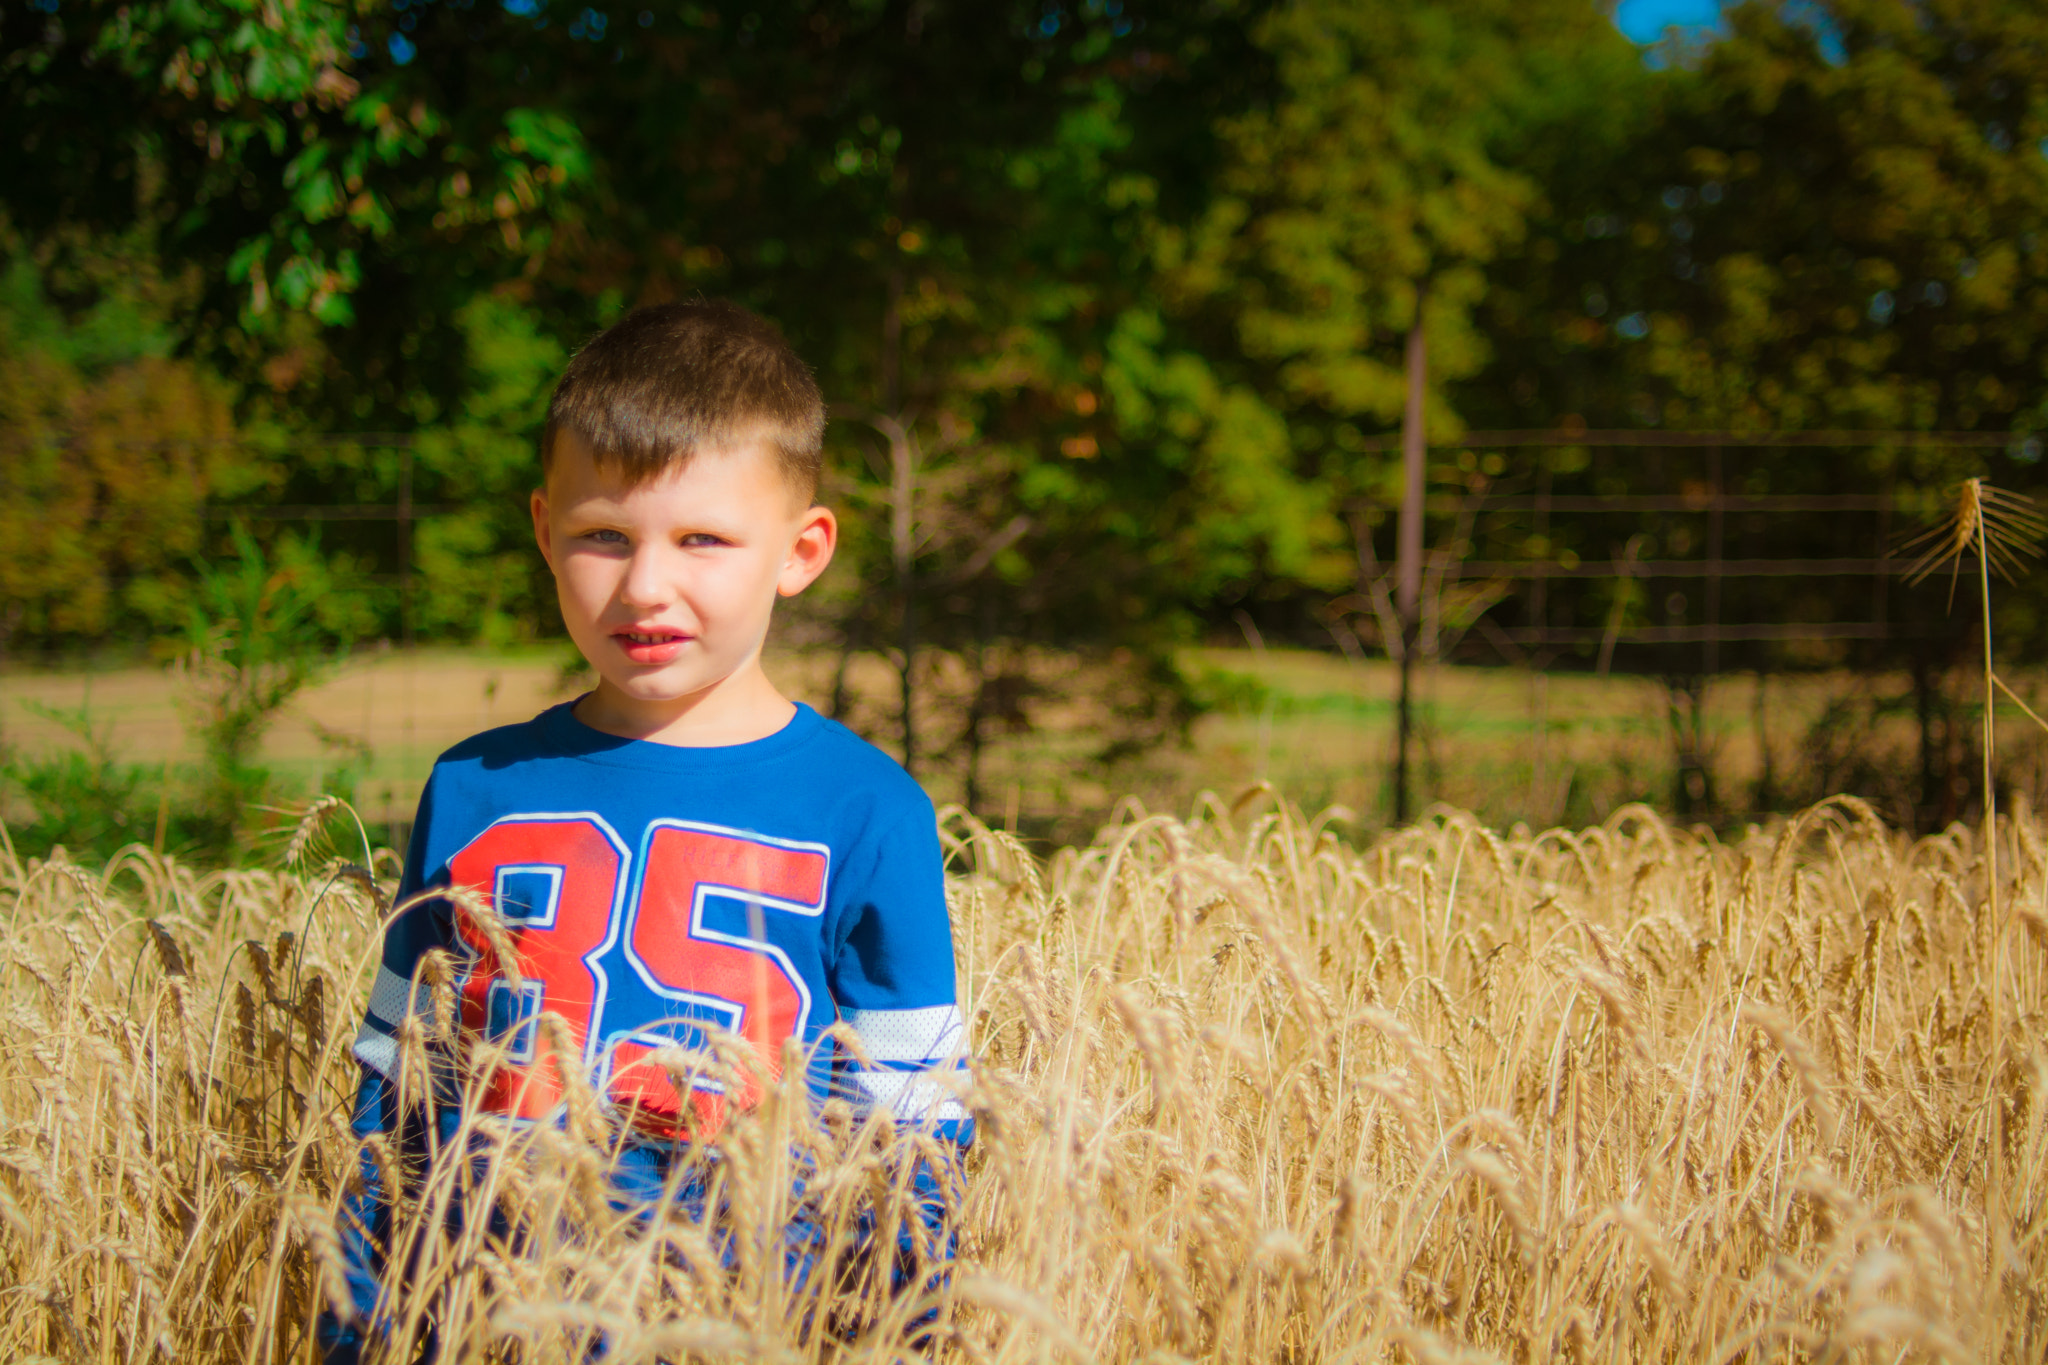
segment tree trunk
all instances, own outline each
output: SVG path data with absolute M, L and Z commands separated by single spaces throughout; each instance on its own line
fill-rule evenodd
M 841 645 L 835 665 L 830 696 L 830 718 L 836 721 L 844 721 L 850 705 L 849 686 L 850 664 L 857 650 L 857 628 L 850 622 L 842 635 Z
M 1704 749 L 1704 706 L 1708 685 L 1706 677 L 1677 675 L 1666 677 L 1668 721 L 1676 756 L 1676 770 L 1673 796 L 1674 810 L 1680 819 L 1693 819 L 1712 811 L 1716 804 L 1713 778 Z
M 978 812 L 981 802 L 981 763 L 983 752 L 983 731 L 988 707 L 989 683 L 985 650 L 977 649 L 975 661 L 975 689 L 968 708 L 963 739 L 965 754 L 965 767 L 963 803 L 970 813 Z
M 914 670 L 917 644 L 916 603 L 913 575 L 913 540 L 914 451 L 907 431 L 900 429 L 892 442 L 892 550 L 897 588 L 900 599 L 900 654 L 902 763 L 907 772 L 915 773 L 916 749 Z
M 1753 736 L 1759 752 L 1759 773 L 1752 791 L 1752 805 L 1757 815 L 1774 810 L 1779 801 L 1774 758 L 1768 727 L 1767 673 L 1760 667 L 1754 678 L 1751 714 Z
M 1940 744 L 1935 733 L 1936 717 L 1936 692 L 1932 666 L 1925 654 L 1915 650 L 1912 660 L 1911 669 L 1919 743 L 1920 789 L 1916 812 L 1917 833 L 1926 833 L 1938 827 L 1947 784 L 1939 763 Z
M 902 765 L 915 776 L 916 755 L 915 698 L 915 667 L 917 643 L 915 587 L 913 582 L 914 530 L 915 450 L 901 411 L 900 369 L 902 272 L 900 268 L 889 272 L 884 316 L 881 385 L 883 414 L 888 418 L 891 459 L 891 543 L 893 567 L 900 604 L 900 665 Z

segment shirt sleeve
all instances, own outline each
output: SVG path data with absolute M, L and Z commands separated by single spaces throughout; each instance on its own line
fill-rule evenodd
M 445 900 L 428 900 L 407 909 L 388 927 L 365 1015 L 353 1047 L 354 1056 L 365 1068 L 393 1081 L 398 1073 L 396 1032 L 400 1022 L 410 1015 L 427 1015 L 432 1009 L 430 989 L 414 980 L 420 959 L 430 948 L 450 948 L 453 943 L 452 914 Z M 419 803 L 397 896 L 400 905 L 446 876 L 429 865 L 436 787 L 431 776 Z
M 366 1144 L 375 1134 L 394 1136 L 405 1155 L 415 1156 L 424 1149 L 417 1121 L 409 1123 L 399 1111 L 395 1082 L 398 1070 L 395 1030 L 406 1014 L 432 1008 L 424 990 L 416 996 L 409 987 L 421 953 L 448 942 L 447 913 L 441 902 L 425 902 L 402 913 L 387 931 L 370 1000 L 353 1049 L 362 1070 L 350 1127 L 358 1143 L 358 1185 L 343 1197 L 338 1230 L 353 1312 L 345 1320 L 324 1307 L 316 1326 L 316 1338 L 326 1365 L 356 1365 L 369 1338 L 378 1334 L 377 1315 L 394 1191 L 385 1190 L 382 1173 Z M 417 812 L 397 895 L 400 905 L 426 886 L 433 794 L 431 777 Z
M 834 1091 L 851 1100 L 857 1111 L 887 1110 L 900 1122 L 930 1125 L 937 1135 L 965 1146 L 972 1141 L 972 1120 L 959 1098 L 966 1056 L 966 1036 L 957 996 L 951 925 L 944 892 L 943 864 L 932 807 L 920 794 L 913 808 L 842 869 L 839 946 L 828 981 L 839 1018 L 853 1029 L 867 1055 L 865 1063 L 846 1057 L 835 1078 Z

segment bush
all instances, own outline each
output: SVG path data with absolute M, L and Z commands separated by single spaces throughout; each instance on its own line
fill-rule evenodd
M 0 757 L 0 784 L 10 805 L 23 806 L 31 813 L 28 822 L 11 827 L 8 834 L 20 855 L 45 857 L 57 845 L 77 854 L 103 858 L 128 843 L 143 842 L 161 846 L 169 834 L 168 826 L 168 775 L 164 767 L 120 763 L 113 756 L 108 729 L 94 725 L 88 708 L 64 709 L 28 704 L 28 709 L 74 736 L 84 746 L 31 759 L 8 753 Z

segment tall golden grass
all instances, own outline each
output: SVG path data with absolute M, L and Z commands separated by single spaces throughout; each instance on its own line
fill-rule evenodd
M 965 1086 L 979 1123 L 946 1287 L 895 1299 L 847 1252 L 857 1216 L 900 1212 L 904 1160 L 922 1139 L 812 1108 L 785 1084 L 720 1138 L 716 1227 L 677 1214 L 650 1226 L 604 1197 L 613 1122 L 586 1092 L 574 1093 L 563 1129 L 471 1129 L 493 1161 L 427 1172 L 401 1205 L 393 1360 L 435 1323 L 448 1359 L 606 1360 L 897 1360 L 917 1350 L 959 1361 L 2040 1360 L 2048 1353 L 2048 1053 L 2048 844 L 2024 813 L 1997 826 L 2010 933 L 1991 920 L 1981 836 L 1961 827 L 1913 842 L 1845 798 L 1730 844 L 1630 808 L 1599 827 L 1505 839 L 1452 811 L 1362 849 L 1256 792 L 1181 820 L 1127 809 L 1090 844 L 1039 863 L 1004 835 L 951 815 L 957 942 L 976 1055 Z M 0 857 L 0 1354 L 15 1360 L 304 1360 L 318 1304 L 339 1291 L 333 1211 L 357 1158 L 346 1128 L 351 1036 L 379 929 L 379 886 L 295 840 L 301 871 L 199 873 L 133 848 L 100 870 Z M 798 1203 L 828 1232 L 839 1270 L 785 1283 L 780 1230 Z M 442 1236 L 438 1210 L 466 1178 L 505 1215 Z M 1987 1223 L 1986 1180 L 2001 1165 L 2004 1221 Z M 936 1309 L 928 1343 L 906 1346 L 906 1323 Z M 746 1065 L 731 1048 L 675 1067 Z

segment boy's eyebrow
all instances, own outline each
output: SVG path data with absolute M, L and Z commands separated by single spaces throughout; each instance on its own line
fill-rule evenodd
M 578 501 L 563 508 L 559 514 L 563 520 L 573 525 L 585 523 L 612 524 L 628 521 L 633 518 L 615 514 L 622 511 L 622 505 L 614 499 L 593 498 Z M 736 536 L 744 529 L 743 525 L 720 511 L 708 508 L 701 511 L 692 511 L 678 520 L 677 528 L 685 533 L 712 532 L 728 536 Z

